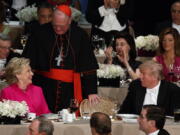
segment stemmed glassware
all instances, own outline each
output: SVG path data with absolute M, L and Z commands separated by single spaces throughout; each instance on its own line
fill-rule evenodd
M 70 111 L 71 113 L 75 113 L 79 108 L 79 103 L 77 99 L 72 99 L 70 100 L 70 104 L 69 108 L 70 106 Z
M 5 12 L 6 18 L 5 18 L 7 23 L 9 23 L 12 17 L 11 11 L 8 7 Z
M 169 73 L 168 74 L 170 78 L 170 81 L 173 82 L 174 80 L 173 81 L 174 75 L 174 66 L 175 65 L 171 64 L 169 66 Z
M 98 53 L 100 47 L 99 42 L 99 36 L 97 35 L 93 35 L 92 38 L 92 42 L 93 46 L 95 49 L 95 53 Z
M 114 106 L 113 110 L 112 110 L 114 114 L 113 113 L 113 118 L 116 119 L 116 114 L 118 114 L 118 112 L 120 109 L 120 103 L 119 105 L 118 101 L 114 101 Z
M 27 42 L 28 36 L 26 35 L 21 35 L 20 40 L 20 42 L 23 47 L 23 50 Z

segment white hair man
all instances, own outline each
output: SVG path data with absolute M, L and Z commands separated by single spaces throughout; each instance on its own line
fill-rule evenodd
M 180 93 L 180 88 L 174 84 L 161 79 L 162 69 L 162 65 L 155 62 L 151 60 L 152 61 L 147 61 L 142 64 L 139 66 L 140 72 L 140 79 L 136 80 L 131 83 L 129 87 L 129 91 L 127 96 L 121 107 L 120 113 L 131 113 L 140 114 L 142 106 L 148 104 L 152 104 L 157 105 L 161 107 L 165 110 L 165 114 L 168 115 L 173 115 L 174 109 L 175 108 L 180 106 L 180 97 L 179 99 Z

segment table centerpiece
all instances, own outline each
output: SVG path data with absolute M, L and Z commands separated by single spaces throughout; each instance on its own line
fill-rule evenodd
M 138 52 L 138 56 L 147 57 L 154 57 L 156 53 L 156 51 L 159 46 L 159 37 L 155 35 L 148 35 L 146 36 L 139 36 L 135 39 L 136 47 Z
M 6 100 L 2 100 L 4 101 L 0 101 L 0 124 L 20 124 L 21 117 L 25 116 L 26 115 L 28 111 L 28 107 L 25 101 L 20 102 L 16 101 Z
M 125 76 L 125 72 L 123 68 L 121 66 L 112 64 L 99 64 L 99 69 L 97 70 L 98 84 L 100 86 L 104 86 L 119 87 L 120 83 L 119 85 L 120 82 L 120 78 L 123 78 Z

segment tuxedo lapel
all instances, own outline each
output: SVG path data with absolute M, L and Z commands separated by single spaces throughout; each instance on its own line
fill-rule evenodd
M 142 87 L 141 87 L 137 90 L 137 94 L 136 105 L 136 109 L 137 113 L 141 113 L 140 112 L 142 108 L 145 96 L 146 90 L 146 88 Z
M 166 87 L 164 82 L 162 80 L 159 88 L 159 91 L 157 101 L 157 105 L 162 105 L 165 103 L 163 102 L 165 97 L 166 97 L 166 94 L 167 90 L 166 92 L 167 87 Z

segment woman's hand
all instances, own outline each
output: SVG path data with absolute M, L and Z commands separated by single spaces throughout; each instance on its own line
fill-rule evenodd
M 109 47 L 104 51 L 108 61 L 108 64 L 111 64 L 112 62 L 112 56 L 113 48 L 111 46 Z
M 125 50 L 127 49 L 122 48 L 122 54 L 117 54 L 117 56 L 121 63 L 122 62 L 127 68 L 127 66 L 129 63 L 128 62 L 129 58 L 128 51 Z

